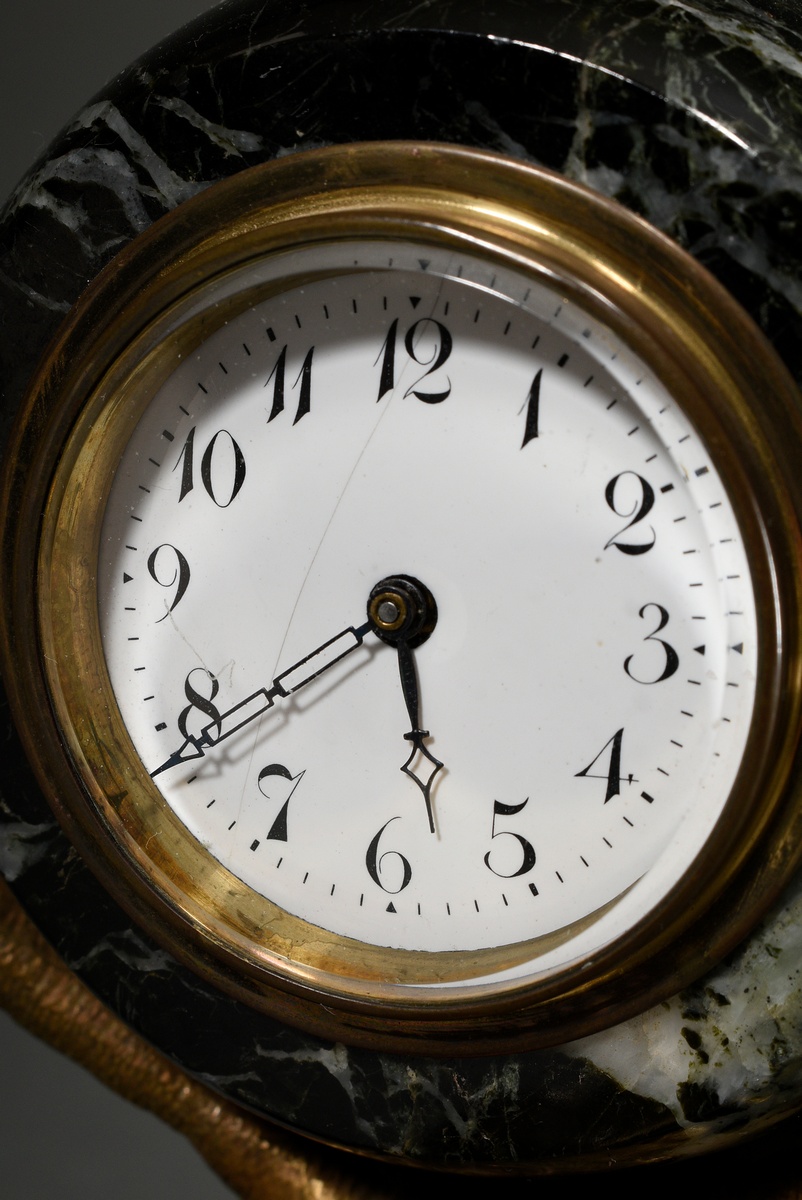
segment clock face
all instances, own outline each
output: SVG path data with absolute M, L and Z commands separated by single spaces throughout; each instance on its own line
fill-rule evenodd
M 217 326 L 190 349 L 148 403 L 115 471 L 103 522 L 98 565 L 100 624 L 111 686 L 138 755 L 177 818 L 225 869 L 278 907 L 324 930 L 376 946 L 426 952 L 471 951 L 545 939 L 535 957 L 552 964 L 623 930 L 677 881 L 707 839 L 729 794 L 750 732 L 756 669 L 755 602 L 740 528 L 716 465 L 681 404 L 623 341 L 554 287 L 471 254 L 388 240 L 318 246 L 250 269 L 221 288 L 272 294 L 224 320 L 214 317 L 218 294 L 205 299 L 206 321 Z M 400 574 L 422 582 L 434 598 L 437 623 L 421 645 L 387 644 L 365 613 L 373 586 Z M 417 712 L 399 671 L 404 654 L 417 680 Z M 531 973 L 531 950 L 507 974 Z
M 31 751 L 65 821 L 107 884 L 168 947 L 247 1002 L 316 1032 L 391 1047 L 512 1046 L 576 1036 L 672 992 L 738 938 L 793 864 L 797 576 L 774 565 L 795 561 L 798 527 L 783 458 L 791 386 L 757 334 L 703 271 L 625 212 L 560 179 L 489 155 L 389 145 L 293 157 L 214 188 L 146 235 L 84 301 L 32 396 L 56 394 L 56 416 L 25 460 L 51 464 L 49 492 L 25 494 L 40 541 L 23 540 L 38 597 L 33 629 L 26 600 L 15 618 L 42 665 L 30 682 Z

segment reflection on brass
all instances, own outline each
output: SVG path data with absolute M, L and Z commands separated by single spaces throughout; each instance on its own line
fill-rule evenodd
M 115 897 L 173 953 L 225 990 L 285 1021 L 329 1037 L 407 1052 L 483 1052 L 562 1042 L 620 1021 L 695 979 L 748 933 L 798 865 L 802 844 L 802 789 L 795 759 L 802 714 L 802 494 L 796 454 L 802 439 L 798 394 L 777 357 L 729 296 L 679 249 L 623 209 L 559 177 L 488 154 L 451 147 L 418 147 L 394 143 L 309 152 L 249 170 L 205 192 L 142 235 L 89 290 L 62 330 L 31 389 L 13 440 L 0 508 L 10 514 L 3 531 L 4 621 L 0 642 L 14 710 L 41 786 L 79 850 Z M 757 604 L 759 666 L 753 726 L 739 775 L 715 830 L 690 870 L 663 902 L 616 942 L 550 973 L 537 974 L 537 943 L 437 955 L 388 950 L 323 932 L 278 909 L 225 871 L 176 819 L 136 755 L 114 702 L 102 653 L 96 604 L 96 562 L 101 520 L 116 463 L 144 408 L 177 361 L 225 320 L 265 296 L 265 287 L 237 290 L 237 270 L 268 256 L 354 238 L 390 238 L 467 251 L 549 283 L 609 328 L 639 355 L 684 409 L 711 451 L 747 544 Z M 483 975 L 532 960 L 532 978 L 496 985 L 471 984 Z M 446 989 L 404 986 L 441 980 L 465 982 Z M 278 288 L 298 284 L 289 268 Z
M 405 622 L 407 618 L 407 606 L 405 600 L 398 592 L 387 590 L 372 597 L 368 609 L 368 616 L 371 621 L 382 630 L 390 632 L 399 629 Z

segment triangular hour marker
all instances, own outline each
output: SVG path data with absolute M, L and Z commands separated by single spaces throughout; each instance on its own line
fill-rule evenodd
M 430 260 L 419 259 L 419 264 L 422 270 L 427 270 L 430 265 Z
M 410 301 L 413 307 L 416 308 L 420 302 L 421 297 L 417 296 L 411 296 Z
M 701 645 L 693 648 L 694 650 L 701 655 L 705 655 L 705 645 Z
M 739 643 L 732 646 L 731 649 L 739 654 L 743 654 L 743 643 Z
M 123 582 L 126 583 L 132 581 L 133 577 L 129 575 L 126 573 L 124 573 L 123 578 Z
M 386 908 L 386 912 L 391 913 L 396 913 L 397 911 L 394 906 L 394 905 L 391 901 Z

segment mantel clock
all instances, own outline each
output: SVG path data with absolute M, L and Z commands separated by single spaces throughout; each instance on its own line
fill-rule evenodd
M 15 193 L 4 215 L 3 673 L 11 722 L 2 785 L 2 859 L 10 886 L 68 965 L 139 1034 L 236 1104 L 333 1145 L 420 1166 L 509 1175 L 585 1170 L 702 1150 L 799 1106 L 802 568 L 800 264 L 802 47 L 792 5 L 569 2 L 451 5 L 254 4 L 224 3 L 138 63 L 81 112 Z

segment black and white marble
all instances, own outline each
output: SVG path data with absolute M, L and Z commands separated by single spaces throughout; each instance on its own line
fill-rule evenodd
M 71 305 L 116 252 L 159 217 L 214 182 L 270 158 L 322 145 L 387 138 L 450 141 L 492 149 L 558 170 L 631 207 L 701 260 L 753 315 L 798 381 L 802 381 L 802 5 L 796 0 L 498 0 L 385 0 L 379 5 L 353 0 L 227 0 L 135 64 L 75 117 L 10 198 L 0 221 L 0 377 L 4 391 L 0 428 L 5 438 L 33 366 Z M 766 1120 L 802 1102 L 802 882 L 796 881 L 764 924 L 738 951 L 687 992 L 624 1024 L 559 1048 L 502 1058 L 411 1060 L 333 1045 L 278 1025 L 212 990 L 145 937 L 103 891 L 50 816 L 4 709 L 4 754 L 0 768 L 0 865 L 16 893 L 71 967 L 128 1022 L 187 1069 L 236 1101 L 322 1139 L 418 1164 L 532 1172 L 661 1154 Z

